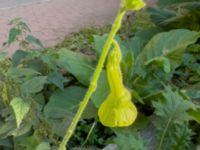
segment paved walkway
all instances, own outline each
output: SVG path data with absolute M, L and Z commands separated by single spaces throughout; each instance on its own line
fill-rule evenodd
M 97 26 L 106 24 L 112 22 L 114 18 L 119 7 L 119 0 L 0 0 L 0 44 L 6 41 L 8 34 L 9 26 L 7 25 L 10 20 L 16 17 L 20 17 L 26 22 L 27 22 L 32 31 L 32 34 L 39 38 L 43 42 L 45 46 L 51 46 L 63 40 L 64 37 L 68 34 L 89 26 Z M 13 50 L 12 48 L 8 50 L 11 52 Z

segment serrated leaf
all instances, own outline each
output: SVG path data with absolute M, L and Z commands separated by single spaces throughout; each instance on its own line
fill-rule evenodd
M 147 8 L 147 12 L 149 13 L 151 18 L 155 24 L 162 26 L 164 26 L 168 24 L 168 22 L 167 21 L 176 16 L 176 14 L 173 10 L 163 9 L 155 7 L 149 7 L 151 8 Z
M 139 135 L 133 134 L 117 134 L 117 138 L 114 139 L 114 143 L 117 145 L 118 149 L 123 150 L 129 150 L 127 149 L 134 150 L 147 150 L 147 146 L 146 148 L 145 143 L 143 139 Z
M 9 45 L 15 41 L 17 36 L 21 34 L 21 30 L 14 28 L 13 28 L 9 31 L 8 44 Z
M 188 111 L 191 110 L 195 110 L 196 106 L 190 101 L 189 100 L 185 100 L 178 92 L 173 92 L 170 87 L 166 87 L 166 91 L 163 93 L 164 99 L 163 103 L 162 101 L 153 102 L 153 105 L 155 109 L 155 113 L 156 117 L 155 116 L 153 122 L 158 132 L 156 133 L 158 134 L 157 138 L 159 141 L 157 147 L 157 149 L 161 149 L 165 150 L 172 149 L 173 145 L 173 143 L 177 141 L 176 136 L 173 134 L 178 134 L 180 139 L 178 140 L 185 140 L 188 142 L 184 144 L 186 145 L 189 141 L 185 138 L 187 138 L 186 136 L 182 136 L 178 131 L 176 127 L 180 125 L 180 126 L 184 126 L 189 120 L 194 120 L 191 116 Z M 178 150 L 182 150 L 181 148 L 177 148 Z
M 28 54 L 26 51 L 21 50 L 17 50 L 12 56 L 12 63 L 13 67 L 15 67 L 19 65 L 22 59 L 26 57 Z
M 22 121 L 29 111 L 31 106 L 29 102 L 24 101 L 23 99 L 19 98 L 15 97 L 17 98 L 15 98 L 11 101 L 10 105 L 12 108 L 14 112 L 16 118 L 16 122 L 18 128 L 19 127 Z
M 29 94 L 40 92 L 42 90 L 47 79 L 47 77 L 45 76 L 38 76 L 36 77 L 31 78 L 33 79 L 28 80 L 22 84 L 21 88 L 24 93 Z

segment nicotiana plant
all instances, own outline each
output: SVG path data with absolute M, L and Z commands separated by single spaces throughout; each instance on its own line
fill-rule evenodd
M 109 34 L 99 35 L 92 35 L 86 42 L 91 42 L 88 48 L 92 51 L 88 56 L 88 50 L 84 53 L 73 51 L 66 48 L 44 48 L 40 40 L 31 35 L 30 29 L 21 19 L 17 18 L 10 22 L 11 27 L 5 49 L 15 42 L 19 42 L 19 48 L 9 59 L 5 52 L 0 52 L 0 149 L 11 150 L 57 150 L 70 149 L 75 150 L 94 149 L 98 150 L 108 146 L 122 150 L 192 150 L 199 148 L 200 143 L 200 134 L 199 130 L 200 112 L 199 102 L 200 98 L 200 40 L 198 17 L 199 19 L 200 2 L 193 0 L 184 1 L 176 0 L 159 0 L 158 5 L 139 11 L 144 5 L 143 1 L 137 0 L 121 0 L 121 7 Z M 131 18 L 134 23 L 134 33 L 120 25 L 127 10 L 136 10 Z M 123 28 L 117 36 L 119 28 Z M 140 14 L 145 14 L 144 19 Z M 141 24 L 145 19 L 145 25 Z M 77 46 L 73 46 L 73 50 L 75 50 Z M 128 30 L 123 34 L 123 30 Z M 77 48 L 81 49 L 79 44 Z

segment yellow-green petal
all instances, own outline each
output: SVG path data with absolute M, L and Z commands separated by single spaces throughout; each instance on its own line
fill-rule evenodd
M 123 97 L 116 95 L 110 94 L 104 102 L 103 102 L 98 111 L 98 114 L 100 122 L 105 126 L 110 127 L 124 127 L 129 126 L 136 120 L 137 114 L 137 110 L 134 104 L 132 103 L 130 93 L 126 93 L 125 96 L 123 93 Z

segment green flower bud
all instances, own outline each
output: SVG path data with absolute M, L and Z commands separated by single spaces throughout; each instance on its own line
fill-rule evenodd
M 136 11 L 141 9 L 146 5 L 144 1 L 142 0 L 121 0 L 122 8 L 126 9 L 124 10 L 129 10 Z

